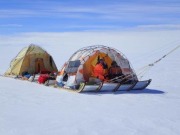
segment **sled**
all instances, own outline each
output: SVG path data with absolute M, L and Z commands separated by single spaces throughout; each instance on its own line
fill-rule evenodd
M 79 87 L 76 89 L 72 89 L 68 87 L 58 87 L 58 88 L 70 91 L 79 93 L 84 92 L 108 92 L 125 91 L 138 90 L 142 90 L 144 89 L 151 83 L 152 79 L 148 79 L 150 80 L 136 81 L 132 83 L 126 84 L 116 83 L 102 82 L 95 84 L 84 83 L 80 83 Z M 43 84 L 46 86 L 54 86 L 56 82 L 54 81 L 56 80 L 49 80 Z M 40 75 L 39 74 L 35 74 L 37 75 L 34 75 L 32 80 L 29 80 L 33 82 L 37 82 Z M 16 78 L 15 76 L 11 76 L 11 78 Z M 9 75 L 8 77 L 10 77 Z
M 108 92 L 125 91 L 138 90 L 142 90 L 146 88 L 150 83 L 152 81 L 150 78 L 149 80 L 139 81 L 134 82 L 129 84 L 113 83 L 102 82 L 102 83 L 95 84 L 91 84 L 81 83 L 78 89 L 72 89 L 64 87 L 66 88 L 64 89 L 66 89 L 76 92 L 80 93 L 81 92 Z M 64 88 L 62 88 L 63 90 Z
M 82 87 L 78 90 L 81 90 L 78 92 L 97 92 L 102 88 L 103 84 L 102 81 L 101 83 L 95 84 L 91 84 L 91 85 L 84 83 L 84 87 L 82 89 Z
M 143 90 L 144 89 L 151 83 L 152 79 L 148 79 L 150 80 L 138 81 L 134 87 L 133 86 L 132 90 Z
M 96 92 L 100 91 L 105 92 L 109 92 L 124 91 L 138 90 L 142 90 L 146 88 L 151 82 L 152 80 L 150 79 L 148 80 L 140 81 L 136 81 L 132 83 L 128 84 L 114 83 L 102 83 L 98 85 L 97 84 L 95 85 L 85 85 L 84 89 L 79 92 L 82 92 L 92 91 Z

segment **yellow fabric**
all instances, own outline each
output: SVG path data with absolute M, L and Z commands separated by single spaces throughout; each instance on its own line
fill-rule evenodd
M 85 62 L 83 66 L 85 67 L 83 67 L 84 71 L 83 70 L 84 75 L 83 73 L 85 80 L 87 80 L 92 76 L 93 70 L 98 61 L 98 56 L 100 59 L 104 59 L 104 60 L 108 66 L 108 68 L 109 68 L 112 62 L 111 58 L 106 54 L 101 52 L 96 52 L 94 55 L 90 56 L 88 60 Z M 104 71 L 105 73 L 108 71 Z
M 30 47 L 26 47 L 21 50 L 15 58 L 15 59 L 11 61 L 10 68 L 6 71 L 5 75 L 19 75 L 23 72 L 26 71 L 30 73 L 35 73 L 37 69 L 37 66 L 39 66 L 40 70 L 54 71 L 57 72 L 57 69 L 53 59 L 51 59 L 52 63 L 52 65 L 51 67 L 50 61 L 50 57 L 52 58 L 47 52 L 40 47 L 33 45 L 28 46 Z M 40 65 L 36 65 L 35 61 L 39 60 L 37 59 L 41 59 L 41 63 L 38 64 Z

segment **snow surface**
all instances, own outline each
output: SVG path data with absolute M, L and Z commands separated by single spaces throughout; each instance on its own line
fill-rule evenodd
M 109 92 L 91 93 L 86 93 L 82 94 L 70 92 L 33 83 L 4 77 L 0 77 L 0 135 L 82 135 L 133 135 L 179 135 L 180 133 L 180 83 L 180 49 L 174 52 L 161 61 L 150 70 L 143 79 L 151 78 L 152 82 L 147 89 L 141 91 L 119 92 L 113 93 Z M 156 60 L 175 47 L 176 45 L 170 44 L 167 49 L 161 50 L 164 44 L 163 40 L 161 44 L 155 44 L 149 45 L 152 38 L 146 40 L 147 44 L 138 45 L 142 41 L 135 42 L 134 38 L 128 43 L 137 44 L 124 46 L 111 44 L 111 46 L 123 52 L 129 59 L 135 70 Z M 22 46 L 1 45 L 0 48 L 1 61 L 5 64 L 0 63 L 0 73 L 3 74 L 8 67 L 11 59 L 22 49 Z M 51 52 L 59 68 L 61 67 L 63 62 L 69 58 L 71 51 L 67 52 L 67 56 L 64 56 L 62 46 L 55 46 L 53 49 L 48 45 L 41 46 Z M 71 47 L 72 51 L 76 51 L 82 45 Z M 153 39 L 157 35 L 152 35 Z M 123 50 L 120 48 L 125 48 L 129 48 Z M 11 50 L 8 49 L 12 46 Z M 6 54 L 8 51 L 11 53 Z

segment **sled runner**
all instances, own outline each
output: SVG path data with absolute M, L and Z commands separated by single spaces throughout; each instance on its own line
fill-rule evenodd
M 135 82 L 130 84 L 113 83 L 103 83 L 91 85 L 86 85 L 82 88 L 80 89 L 82 90 L 77 90 L 77 92 L 96 92 L 100 91 L 105 92 L 109 92 L 124 91 L 136 90 L 140 90 L 144 89 L 150 84 L 151 80 L 151 79 L 148 80 Z
M 148 79 L 150 80 L 138 81 L 132 89 L 133 90 L 143 90 L 144 89 L 151 83 L 152 79 Z

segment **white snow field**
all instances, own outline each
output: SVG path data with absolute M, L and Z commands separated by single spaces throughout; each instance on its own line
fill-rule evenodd
M 179 48 L 154 66 L 146 75 L 143 79 L 152 79 L 151 83 L 145 90 L 137 91 L 121 91 L 114 93 L 110 92 L 88 93 L 82 93 L 82 94 L 70 92 L 25 81 L 17 80 L 12 78 L 0 77 L 0 135 L 112 135 L 180 135 L 180 78 L 180 48 Z M 81 35 L 83 41 L 76 39 L 76 35 L 73 39 L 73 33 L 67 33 L 63 36 L 59 35 L 47 38 L 41 38 L 37 40 L 37 35 L 33 38 L 27 38 L 29 43 L 25 42 L 26 36 L 13 37 L 11 38 L 4 37 L 0 45 L 0 73 L 3 74 L 8 67 L 10 62 L 22 48 L 32 43 L 36 43 L 52 54 L 58 67 L 61 68 L 62 64 L 68 59 L 71 54 L 82 47 L 94 44 L 101 44 L 113 47 L 123 52 L 127 57 L 129 59 L 135 70 L 158 59 L 180 44 L 178 42 L 180 31 L 171 32 L 171 30 L 168 35 L 166 32 L 150 32 L 128 33 L 115 33 L 116 41 L 113 37 L 113 33 L 109 33 L 109 36 L 101 34 L 100 40 L 94 37 L 99 35 L 87 34 Z M 8 43 L 2 42 L 6 40 L 6 38 Z M 72 38 L 71 43 L 69 40 Z M 90 42 L 92 37 L 92 42 Z

